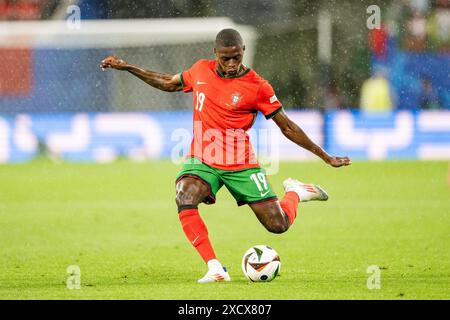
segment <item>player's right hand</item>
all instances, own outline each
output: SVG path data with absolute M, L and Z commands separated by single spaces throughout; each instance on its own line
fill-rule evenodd
M 127 62 L 115 56 L 108 56 L 108 57 L 102 60 L 100 66 L 100 68 L 104 71 L 108 68 L 110 68 L 118 70 L 125 70 L 129 65 Z

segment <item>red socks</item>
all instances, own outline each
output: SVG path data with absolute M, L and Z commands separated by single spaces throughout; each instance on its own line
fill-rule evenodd
M 208 236 L 208 231 L 203 221 L 200 216 L 197 208 L 187 208 L 181 210 L 179 213 L 179 218 L 185 234 L 188 239 L 198 252 L 206 263 L 212 259 L 216 259 L 216 257 Z M 292 225 L 297 215 L 297 210 L 300 199 L 296 192 L 287 192 L 279 203 L 283 211 L 288 217 L 290 225 Z
M 280 201 L 280 205 L 283 210 L 283 211 L 288 217 L 290 225 L 292 225 L 297 215 L 298 203 L 300 202 L 300 198 L 296 192 L 288 191 L 284 196 L 282 200 Z
M 208 231 L 204 223 L 199 214 L 198 209 L 194 208 L 192 209 L 185 209 L 180 211 L 179 216 L 180 221 L 183 229 L 188 239 L 198 252 L 206 263 L 212 259 L 216 259 L 216 257 L 208 236 Z

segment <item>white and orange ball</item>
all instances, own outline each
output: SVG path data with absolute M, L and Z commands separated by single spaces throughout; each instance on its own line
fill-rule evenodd
M 250 280 L 256 282 L 267 282 L 271 281 L 279 274 L 281 265 L 280 258 L 277 252 L 272 248 L 266 245 L 255 245 L 246 251 L 242 259 L 242 269 L 245 276 Z

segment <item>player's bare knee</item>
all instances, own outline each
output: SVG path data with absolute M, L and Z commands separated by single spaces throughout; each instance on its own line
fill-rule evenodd
M 176 193 L 176 198 L 175 198 L 177 206 L 188 205 L 196 204 L 198 203 L 194 203 L 194 195 L 191 191 L 182 189 L 178 189 Z
M 176 197 L 175 199 L 178 207 L 182 206 L 186 206 L 197 205 L 203 201 L 206 196 L 208 191 L 202 183 L 197 180 L 190 178 L 186 178 L 181 180 L 177 183 L 176 190 Z
M 277 221 L 265 226 L 268 231 L 272 233 L 279 234 L 281 234 L 285 232 L 289 229 L 289 225 L 287 224 L 283 221 Z

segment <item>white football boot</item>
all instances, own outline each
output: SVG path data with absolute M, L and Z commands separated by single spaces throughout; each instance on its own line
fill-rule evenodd
M 300 202 L 305 202 L 313 200 L 325 201 L 328 200 L 328 196 L 327 192 L 317 185 L 311 184 L 305 184 L 297 180 L 291 178 L 287 178 L 283 183 L 283 185 L 285 192 L 296 192 L 300 199 Z
M 216 282 L 231 281 L 231 279 L 225 267 L 222 266 L 218 260 L 214 259 L 208 262 L 208 267 L 209 269 L 205 276 L 197 281 L 199 283 L 207 283 Z

